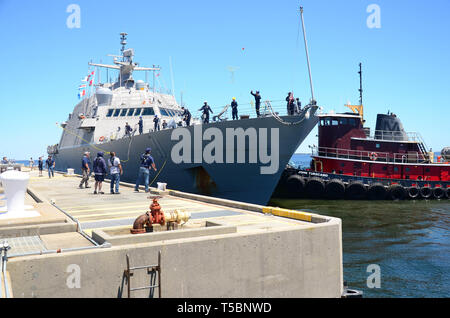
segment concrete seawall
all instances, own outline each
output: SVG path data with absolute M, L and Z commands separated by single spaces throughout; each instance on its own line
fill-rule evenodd
M 301 212 L 295 215 L 296 220 L 274 215 L 278 213 L 288 216 L 288 210 L 269 208 L 237 202 L 193 195 L 169 190 L 159 201 L 163 209 L 182 208 L 192 213 L 192 219 L 187 223 L 212 222 L 218 227 L 197 228 L 192 230 L 184 229 L 161 233 L 156 232 L 138 235 L 128 234 L 130 226 L 123 223 L 133 219 L 144 212 L 140 207 L 150 204 L 145 194 L 132 192 L 130 188 L 122 188 L 120 196 L 111 195 L 95 196 L 89 190 L 80 190 L 70 197 L 63 193 L 72 193 L 79 182 L 79 178 L 61 178 L 55 179 L 35 179 L 30 182 L 30 191 L 44 203 L 56 197 L 56 206 L 76 219 L 83 228 L 95 227 L 85 230 L 100 244 L 111 241 L 102 247 L 95 246 L 80 236 L 78 240 L 82 249 L 73 249 L 76 232 L 44 235 L 40 238 L 48 249 L 53 248 L 57 252 L 40 255 L 18 256 L 9 259 L 8 266 L 14 297 L 127 297 L 127 281 L 124 275 L 127 253 L 130 259 L 130 266 L 156 265 L 159 251 L 161 251 L 161 297 L 201 298 L 216 297 L 341 297 L 343 289 L 342 231 L 340 219 Z M 131 288 L 151 285 L 155 276 L 145 271 L 136 271 L 131 279 Z M 157 289 L 133 291 L 131 297 L 158 297 Z

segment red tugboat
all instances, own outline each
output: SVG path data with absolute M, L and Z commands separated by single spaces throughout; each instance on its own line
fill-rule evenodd
M 305 170 L 288 167 L 279 183 L 278 192 L 294 196 L 305 195 L 310 198 L 349 199 L 383 199 L 402 200 L 406 198 L 415 199 L 421 198 L 428 199 L 449 199 L 450 189 L 450 159 L 445 148 L 441 153 L 440 157 L 434 158 L 434 152 L 429 151 L 419 133 L 405 132 L 399 118 L 394 113 L 378 114 L 375 131 L 371 132 L 369 128 L 364 126 L 362 98 L 361 63 L 360 65 L 360 105 L 347 105 L 353 112 L 334 114 L 321 114 L 318 129 L 318 146 L 313 154 L 310 169 Z

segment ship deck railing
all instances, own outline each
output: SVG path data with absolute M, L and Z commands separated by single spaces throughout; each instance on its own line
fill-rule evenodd
M 425 155 L 417 152 L 399 153 L 392 153 L 361 150 L 344 149 L 340 148 L 319 147 L 313 154 L 313 155 L 322 157 L 336 159 L 334 158 L 344 159 L 366 161 L 380 162 L 393 163 L 410 163 L 419 164 L 430 163 L 428 155 Z
M 375 130 L 373 133 L 367 132 L 366 137 L 367 140 L 376 141 L 388 141 L 409 142 L 413 142 L 423 146 L 426 151 L 427 147 L 420 133 L 416 132 L 394 131 L 379 130 Z

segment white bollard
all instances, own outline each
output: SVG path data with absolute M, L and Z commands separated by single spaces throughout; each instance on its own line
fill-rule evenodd
M 166 191 L 166 189 L 167 183 L 163 183 L 157 182 L 157 189 L 161 191 Z
M 67 175 L 74 175 L 74 169 L 72 168 L 68 168 L 67 171 Z
M 25 211 L 25 194 L 27 187 L 29 179 L 29 174 L 21 171 L 11 170 L 0 174 L 0 180 L 4 189 L 6 200 L 6 209 L 0 210 L 2 218 L 15 218 L 30 217 L 40 215 L 37 211 Z

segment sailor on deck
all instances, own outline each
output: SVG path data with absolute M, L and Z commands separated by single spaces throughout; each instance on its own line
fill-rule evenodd
M 154 124 L 154 130 L 155 132 L 160 130 L 159 119 L 157 115 L 156 114 L 153 120 Z
M 212 109 L 210 107 L 207 103 L 207 101 L 205 101 L 203 106 L 198 110 L 203 112 L 202 118 L 203 116 L 203 122 L 206 124 L 210 123 L 209 122 L 209 112 L 213 113 Z
M 234 120 L 238 120 L 238 109 L 237 111 L 238 104 L 235 97 L 233 97 L 232 100 L 231 104 L 232 110 L 232 119 Z
M 259 92 L 260 91 L 256 91 L 256 94 L 251 91 L 251 95 L 253 95 L 255 99 L 255 106 L 257 117 L 260 117 L 260 108 L 261 96 Z
M 186 126 L 190 126 L 191 114 L 187 108 L 181 107 L 181 108 L 183 111 L 182 115 L 183 117 L 183 121 L 187 122 L 186 123 Z
M 142 134 L 143 132 L 143 120 L 141 115 L 139 118 L 138 126 L 139 124 L 139 134 Z

